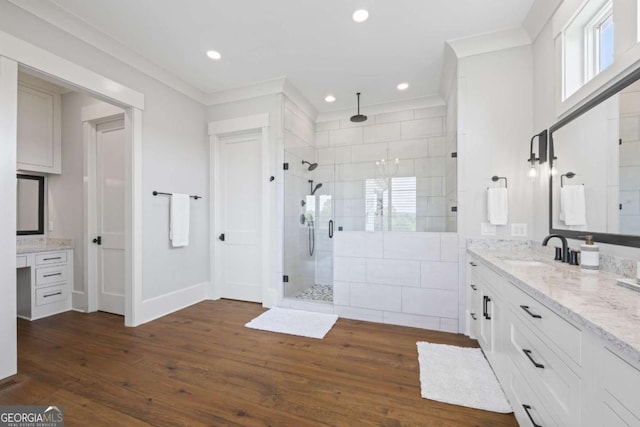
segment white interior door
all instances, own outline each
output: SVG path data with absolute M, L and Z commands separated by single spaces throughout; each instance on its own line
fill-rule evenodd
M 218 211 L 219 218 L 218 245 L 221 258 L 219 263 L 220 297 L 245 301 L 262 302 L 262 225 L 261 217 L 263 200 L 261 181 L 262 157 L 260 132 L 239 135 L 224 136 L 219 139 L 220 197 L 221 205 Z
M 96 136 L 97 230 L 100 241 L 97 247 L 97 270 L 98 310 L 123 315 L 125 306 L 124 300 L 125 240 L 124 201 L 124 153 L 125 143 L 124 120 L 120 119 L 96 125 Z

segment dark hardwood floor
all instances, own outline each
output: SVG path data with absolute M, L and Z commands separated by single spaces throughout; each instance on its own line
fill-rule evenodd
M 323 340 L 245 329 L 244 324 L 264 311 L 258 304 L 221 300 L 204 302 L 136 328 L 125 328 L 121 317 L 104 313 L 86 314 L 70 312 L 33 322 L 18 320 L 19 374 L 0 382 L 0 405 L 19 404 L 64 405 L 67 426 L 332 426 L 518 426 L 512 414 L 498 414 L 421 399 L 416 341 L 425 341 L 463 346 L 477 346 L 476 342 L 461 335 L 341 319 Z

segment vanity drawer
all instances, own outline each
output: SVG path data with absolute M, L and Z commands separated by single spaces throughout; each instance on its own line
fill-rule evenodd
M 635 418 L 635 422 L 630 425 L 640 425 L 640 396 L 637 391 L 640 383 L 640 371 L 605 348 L 603 359 L 603 385 L 605 392 L 605 404 L 610 395 L 614 402 L 618 402 Z M 622 414 L 626 411 L 618 409 L 617 413 Z
M 38 289 L 36 289 L 36 306 L 40 306 L 57 302 L 67 300 L 68 286 L 65 284 Z
M 526 325 L 537 331 L 544 337 L 554 343 L 562 352 L 568 356 L 576 363 L 581 366 L 582 332 L 577 328 L 531 297 L 519 289 L 515 286 L 511 286 L 512 302 L 516 311 Z
M 17 256 L 16 259 L 16 268 L 22 268 L 27 266 L 27 257 L 25 256 Z
M 35 266 L 42 265 L 61 263 L 67 262 L 67 252 L 62 251 L 60 252 L 51 252 L 36 254 L 35 257 Z
M 519 424 L 523 426 L 528 426 L 535 425 L 547 427 L 565 427 L 552 417 L 545 404 L 543 404 L 538 395 L 532 390 L 527 382 L 514 366 L 512 361 L 508 359 L 508 380 L 506 386 L 509 399 Z
M 484 265 L 476 262 L 476 265 L 472 267 L 472 281 L 474 282 L 479 281 L 483 282 L 487 285 L 497 294 L 502 294 L 507 286 L 510 286 L 508 282 L 502 277 Z
M 49 267 L 44 267 L 36 268 L 35 277 L 35 286 L 37 287 L 51 284 L 66 281 L 67 277 L 68 268 L 66 264 L 65 265 L 61 265 Z
M 580 426 L 582 380 L 563 362 L 562 357 L 558 355 L 531 331 L 518 317 L 511 314 L 508 320 L 508 334 L 507 353 L 521 373 L 530 380 L 533 390 L 537 389 L 540 394 L 548 398 L 547 409 L 559 420 L 563 421 L 562 426 Z

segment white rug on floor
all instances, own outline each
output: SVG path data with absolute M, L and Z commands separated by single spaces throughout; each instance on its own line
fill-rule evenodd
M 337 315 L 279 308 L 274 307 L 254 319 L 245 325 L 249 328 L 300 336 L 321 339 L 328 333 L 338 319 Z
M 420 372 L 421 396 L 424 398 L 452 404 L 501 413 L 511 413 L 512 409 L 492 369 L 479 348 L 468 348 L 424 342 L 417 342 Z

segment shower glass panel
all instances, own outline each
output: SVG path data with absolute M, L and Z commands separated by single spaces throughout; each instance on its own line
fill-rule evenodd
M 283 284 L 285 298 L 330 303 L 332 302 L 333 269 L 332 263 L 333 255 L 332 239 L 329 235 L 330 223 L 333 219 L 333 197 L 334 165 L 322 165 L 315 162 L 315 150 L 309 147 L 294 147 L 285 148 L 285 162 L 289 165 L 284 174 L 284 274 L 288 278 Z

